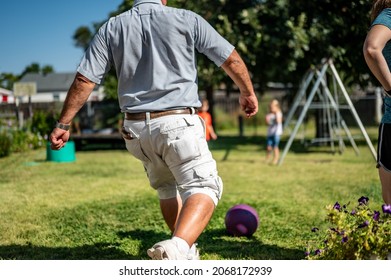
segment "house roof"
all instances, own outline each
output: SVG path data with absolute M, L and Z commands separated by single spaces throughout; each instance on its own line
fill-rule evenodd
M 2 88 L 0 88 L 0 94 L 3 95 L 12 95 L 12 91 Z
M 37 92 L 60 92 L 67 91 L 71 85 L 74 79 L 76 73 L 50 73 L 45 75 L 37 73 L 27 73 L 19 82 L 36 82 L 37 86 Z
M 36 82 L 37 86 L 37 93 L 52 92 L 67 92 L 69 89 L 75 77 L 76 73 L 72 72 L 73 73 L 50 73 L 45 75 L 37 73 L 29 73 L 24 76 L 19 82 Z M 95 91 L 99 86 L 100 85 L 95 85 Z

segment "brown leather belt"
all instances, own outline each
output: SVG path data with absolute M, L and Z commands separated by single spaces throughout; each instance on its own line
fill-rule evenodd
M 153 119 L 158 118 L 163 116 L 179 114 L 193 114 L 197 113 L 197 109 L 193 108 L 186 108 L 184 109 L 180 109 L 161 111 L 155 111 L 149 112 L 150 114 L 150 119 Z M 146 120 L 146 114 L 145 112 L 139 113 L 130 113 L 126 112 L 125 115 L 125 119 L 128 120 L 132 120 L 137 121 Z

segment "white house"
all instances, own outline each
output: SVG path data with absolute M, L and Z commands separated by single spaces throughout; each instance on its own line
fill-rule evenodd
M 0 88 L 0 104 L 3 103 L 14 103 L 14 96 L 12 95 L 12 91 L 2 88 Z
M 72 83 L 76 74 L 77 73 L 50 73 L 45 75 L 37 73 L 27 73 L 18 83 L 36 83 L 36 94 L 31 95 L 31 103 L 45 102 L 49 102 L 58 101 L 63 102 Z M 103 87 L 98 85 L 97 85 L 90 96 L 88 101 L 101 101 L 104 96 Z M 24 96 L 20 98 L 23 103 L 30 101 L 28 96 Z

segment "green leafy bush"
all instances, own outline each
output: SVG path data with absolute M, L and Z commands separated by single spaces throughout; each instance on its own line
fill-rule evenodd
M 12 144 L 10 136 L 6 133 L 2 132 L 4 133 L 0 133 L 0 157 L 4 157 L 8 156 L 11 152 L 11 146 Z
M 390 258 L 391 248 L 391 205 L 382 205 L 382 212 L 371 209 L 368 204 L 369 199 L 363 196 L 358 201 L 358 205 L 349 211 L 347 205 L 342 206 L 337 202 L 332 206 L 327 206 L 327 221 L 332 225 L 323 233 L 317 228 L 312 229 L 316 236 L 314 241 L 310 242 L 306 252 L 306 259 L 312 259 L 335 260 L 346 260 L 385 259 Z
M 39 111 L 34 112 L 31 123 L 31 127 L 30 130 L 35 133 L 38 133 L 46 139 L 47 139 L 53 128 L 54 123 L 55 121 L 55 117 L 54 117 L 52 112 L 47 112 L 37 110 Z
M 44 146 L 46 141 L 43 138 L 39 133 L 33 133 L 29 131 L 17 130 L 16 130 L 12 132 L 11 139 L 12 142 L 11 149 L 12 152 L 22 152 L 33 149 L 36 149 Z
M 0 157 L 5 157 L 9 155 L 14 152 L 18 153 L 19 152 L 24 152 L 30 150 L 37 149 L 42 147 L 46 144 L 46 140 L 38 133 L 34 133 L 30 131 L 18 130 L 10 130 L 6 131 L 0 132 Z

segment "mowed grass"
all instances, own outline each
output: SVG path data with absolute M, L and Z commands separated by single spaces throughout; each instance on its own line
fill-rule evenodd
M 77 151 L 75 163 L 58 163 L 46 161 L 46 149 L 41 149 L 0 159 L 0 259 L 59 260 L 74 259 L 148 259 L 146 250 L 155 243 L 170 237 L 170 232 L 162 220 L 156 193 L 150 188 L 142 165 L 124 150 Z M 293 260 L 304 259 L 305 247 L 312 237 L 311 227 L 326 228 L 325 217 L 325 207 L 336 202 L 356 204 L 358 197 L 367 196 L 373 208 L 379 208 L 382 203 L 379 181 L 374 159 L 364 140 L 357 141 L 360 152 L 358 156 L 347 142 L 342 154 L 332 153 L 329 146 L 304 148 L 299 141 L 295 141 L 281 166 L 272 166 L 265 163 L 265 139 L 261 136 L 240 137 L 225 135 L 210 143 L 212 152 L 217 162 L 220 175 L 225 183 L 223 196 L 210 223 L 197 242 L 203 260 L 240 260 L 244 259 Z M 230 207 L 240 203 L 249 204 L 257 210 L 260 218 L 259 228 L 252 237 L 231 237 L 226 232 L 224 222 L 225 214 Z M 283 150 L 286 139 L 280 145 Z

